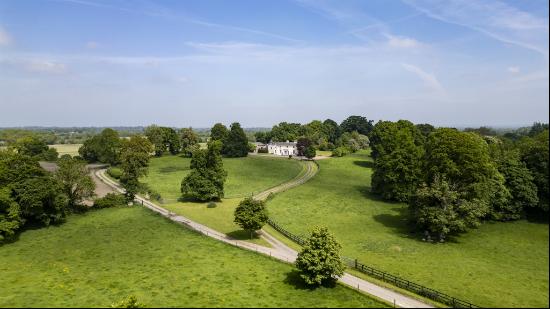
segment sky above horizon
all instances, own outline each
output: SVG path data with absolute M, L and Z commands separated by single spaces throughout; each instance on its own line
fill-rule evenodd
M 376 121 L 405 119 L 442 126 L 505 126 L 528 125 L 536 121 L 549 122 L 549 40 L 548 1 L 446 0 L 428 0 L 312 1 L 308 0 L 248 1 L 50 0 L 35 1 L 0 0 L 0 126 L 126 126 L 155 124 L 182 127 L 209 127 L 218 121 L 227 124 L 238 120 L 244 127 L 269 127 L 281 121 L 306 123 L 315 119 L 341 121 L 349 115 L 361 115 Z

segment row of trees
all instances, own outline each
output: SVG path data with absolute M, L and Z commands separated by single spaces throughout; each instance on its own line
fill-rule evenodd
M 341 156 L 367 147 L 369 143 L 368 135 L 373 130 L 373 121 L 361 116 L 350 116 L 339 125 L 334 120 L 328 119 L 324 121 L 314 120 L 307 124 L 292 123 L 282 122 L 272 127 L 271 131 L 262 131 L 254 133 L 257 142 L 268 143 L 271 141 L 277 142 L 294 141 L 300 138 L 307 138 L 317 150 L 334 150 L 336 156 Z
M 531 137 L 526 136 L 516 141 L 501 137 L 482 136 L 474 132 L 463 132 L 449 128 L 434 128 L 428 125 L 415 125 L 405 119 L 395 122 L 381 121 L 376 124 L 370 136 L 374 166 L 372 181 L 372 191 L 389 200 L 409 202 L 411 218 L 418 228 L 438 235 L 442 241 L 447 234 L 467 231 L 468 227 L 478 226 L 483 219 L 504 220 L 515 220 L 521 218 L 526 211 L 535 210 L 548 211 L 548 128 Z
M 172 128 L 159 126 L 155 125 L 151 125 L 145 129 L 145 135 L 154 146 L 154 151 L 156 156 L 162 156 L 163 154 L 168 152 L 174 155 L 183 152 L 184 155 L 189 156 L 196 150 L 200 148 L 199 146 L 200 138 L 191 128 L 183 128 L 178 131 Z
M 64 221 L 68 213 L 72 211 L 78 211 L 82 210 L 81 201 L 94 195 L 95 184 L 89 175 L 84 161 L 65 155 L 59 159 L 58 168 L 55 173 L 46 172 L 39 164 L 37 158 L 9 149 L 0 152 L 0 242 L 14 236 L 17 231 L 26 225 L 47 225 L 60 223 Z

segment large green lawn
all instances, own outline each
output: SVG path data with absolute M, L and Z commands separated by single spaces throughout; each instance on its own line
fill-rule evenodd
M 328 226 L 343 246 L 343 253 L 347 256 L 357 258 L 364 263 L 404 277 L 482 306 L 525 306 L 548 307 L 549 303 L 549 229 L 547 223 L 534 223 L 523 220 L 509 223 L 486 223 L 479 228 L 442 244 L 425 243 L 411 233 L 406 221 L 407 211 L 406 205 L 384 202 L 369 192 L 372 162 L 367 152 L 344 157 L 321 160 L 319 174 L 303 185 L 278 195 L 268 203 L 268 210 L 273 218 L 294 233 L 305 234 L 315 225 Z
M 160 193 L 163 199 L 163 207 L 238 239 L 245 239 L 249 238 L 249 233 L 244 231 L 233 222 L 235 209 L 243 197 L 265 190 L 287 181 L 299 174 L 302 169 L 302 164 L 295 160 L 280 158 L 253 156 L 241 158 L 223 158 L 223 164 L 228 174 L 225 186 L 225 198 L 214 208 L 208 208 L 207 203 L 189 202 L 181 202 L 177 200 L 180 196 L 180 185 L 182 180 L 189 172 L 190 159 L 177 156 L 165 156 L 152 159 L 150 164 L 149 173 L 142 181 Z M 257 238 L 251 241 L 264 245 L 269 244 L 261 239 Z
M 228 175 L 225 185 L 225 198 L 243 197 L 250 194 L 259 192 L 289 180 L 298 174 L 302 168 L 298 161 L 280 158 L 253 156 L 241 158 L 224 158 L 223 163 Z M 147 183 L 158 191 L 166 202 L 174 202 L 181 196 L 180 189 L 182 179 L 189 173 L 189 168 L 190 158 L 186 158 L 178 156 L 165 156 L 158 158 L 153 158 L 150 164 L 149 175 L 142 180 Z
M 152 307 L 350 307 L 375 307 L 384 305 L 355 291 L 339 285 L 333 288 L 305 289 L 297 283 L 292 266 L 252 252 L 233 247 L 188 230 L 141 207 L 98 210 L 82 215 L 70 215 L 67 222 L 59 226 L 26 231 L 22 233 L 17 241 L 0 246 L 0 307 L 104 307 L 130 294 L 134 294 L 141 301 Z

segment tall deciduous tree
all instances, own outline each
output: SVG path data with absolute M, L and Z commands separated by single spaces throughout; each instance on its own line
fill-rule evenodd
M 532 138 L 525 138 L 520 141 L 521 159 L 530 171 L 534 178 L 534 182 L 537 186 L 539 201 L 539 208 L 547 212 L 549 209 L 549 199 L 550 195 L 549 182 L 549 129 L 543 130 Z
M 4 240 L 12 238 L 16 232 L 22 224 L 22 219 L 20 213 L 20 208 L 19 204 L 12 199 L 11 194 L 11 190 L 6 187 L 2 188 L 0 186 L 0 242 L 1 244 Z
M 481 219 L 488 214 L 489 210 L 487 207 L 481 207 L 474 201 L 469 201 L 462 198 L 462 194 L 457 189 L 455 185 L 449 184 L 447 180 L 443 177 L 436 175 L 430 185 L 422 184 L 411 198 L 409 202 L 409 206 L 411 218 L 419 229 L 426 231 L 427 236 L 431 237 L 430 233 L 438 236 L 440 241 L 444 241 L 446 234 L 464 232 L 470 227 L 475 227 L 479 225 Z
M 182 150 L 185 156 L 192 156 L 192 153 L 200 148 L 199 146 L 199 142 L 200 140 L 198 136 L 193 130 L 192 128 L 184 128 L 180 130 L 181 142 L 181 144 Z
M 201 201 L 218 200 L 224 196 L 224 184 L 227 174 L 223 167 L 220 151 L 222 146 L 221 141 L 214 140 L 209 142 L 207 150 L 198 150 L 194 152 L 190 164 L 191 172 L 182 180 L 181 187 L 182 197 L 189 198 Z
M 306 241 L 301 252 L 298 255 L 295 264 L 300 273 L 300 275 L 308 285 L 312 285 L 316 286 L 334 281 L 344 273 L 345 266 L 340 257 L 340 251 L 341 247 L 327 228 L 315 228 L 312 232 L 310 237 Z
M 248 153 L 248 140 L 244 131 L 238 122 L 234 122 L 236 123 L 231 124 L 231 128 L 225 139 L 223 140 L 222 153 L 224 156 L 231 157 L 246 157 Z
M 146 175 L 150 157 L 150 153 L 154 151 L 154 148 L 148 139 L 136 134 L 128 140 L 124 140 L 121 151 L 121 162 L 120 166 L 122 173 L 120 179 L 121 184 L 125 188 L 126 192 L 125 194 L 128 201 L 133 201 L 140 188 L 139 178 Z
M 372 191 L 383 196 L 385 199 L 401 201 L 407 201 L 409 197 L 413 194 L 422 179 L 422 158 L 424 151 L 422 146 L 415 139 L 417 129 L 413 124 L 407 121 L 401 120 L 397 122 L 392 122 L 386 121 L 377 123 L 371 134 L 371 142 L 373 143 L 374 171 L 372 178 Z
M 106 128 L 99 134 L 85 141 L 79 149 L 80 156 L 89 162 L 100 162 L 115 165 L 119 163 L 120 155 L 121 140 L 117 131 L 109 128 Z
M 216 123 L 212 128 L 210 134 L 210 139 L 213 140 L 223 141 L 229 133 L 227 129 L 224 125 L 220 123 Z
M 354 115 L 347 118 L 340 124 L 340 128 L 343 132 L 347 132 L 352 133 L 350 132 L 356 131 L 361 134 L 365 135 L 369 135 L 373 128 L 373 120 L 368 120 L 362 116 L 358 116 Z
M 240 202 L 234 213 L 234 222 L 244 229 L 250 231 L 250 238 L 252 238 L 253 232 L 260 229 L 264 226 L 268 219 L 268 215 L 267 210 L 263 201 L 257 200 L 250 197 Z
M 74 208 L 85 199 L 93 196 L 95 188 L 95 183 L 91 177 L 84 161 L 72 158 L 69 156 L 63 156 L 58 162 L 59 167 L 54 176 L 57 180 L 61 182 L 65 193 L 67 195 L 69 207 Z
M 25 220 L 29 220 L 47 225 L 64 221 L 68 210 L 68 197 L 64 194 L 62 184 L 55 179 L 49 176 L 44 176 L 26 179 L 13 185 L 13 191 L 12 195 L 21 208 L 21 213 Z

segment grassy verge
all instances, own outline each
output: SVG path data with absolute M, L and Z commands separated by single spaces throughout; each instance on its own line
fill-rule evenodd
M 385 304 L 339 285 L 333 288 L 307 289 L 301 285 L 291 265 L 279 262 L 264 256 L 227 245 L 183 228 L 141 207 L 125 207 L 90 212 L 86 214 L 71 216 L 65 224 L 41 229 L 24 231 L 16 242 L 0 246 L 0 271 L 2 278 L 0 289 L 0 307 L 105 307 L 130 294 L 136 295 L 140 301 L 151 307 L 378 307 Z

